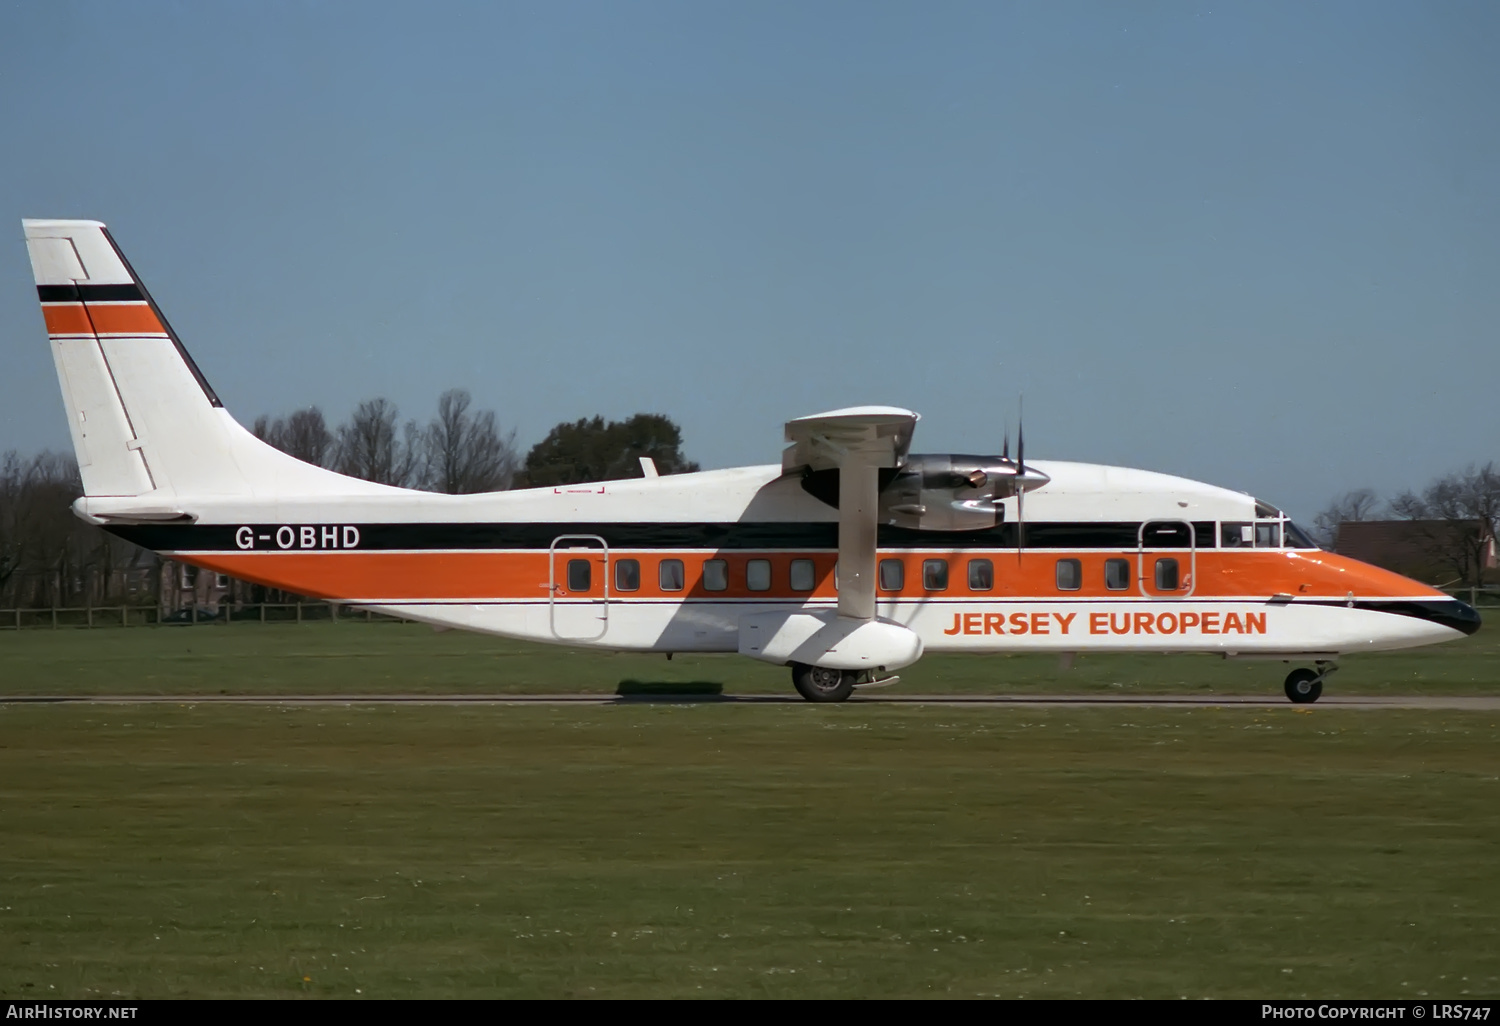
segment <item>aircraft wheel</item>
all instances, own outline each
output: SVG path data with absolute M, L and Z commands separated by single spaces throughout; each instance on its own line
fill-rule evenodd
M 793 679 L 796 689 L 806 700 L 814 702 L 838 702 L 846 700 L 854 690 L 855 676 L 853 672 L 804 664 L 793 664 Z
M 1320 697 L 1322 689 L 1322 675 L 1313 669 L 1300 668 L 1291 672 L 1286 678 L 1284 687 L 1287 697 L 1294 703 L 1303 704 L 1315 702 Z

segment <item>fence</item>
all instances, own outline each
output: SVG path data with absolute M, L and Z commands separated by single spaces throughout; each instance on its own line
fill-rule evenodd
M 336 603 L 310 602 L 246 604 L 232 607 L 226 605 L 215 611 L 204 608 L 192 608 L 164 613 L 156 607 L 124 606 L 103 606 L 72 608 L 0 609 L 0 630 L 203 625 L 230 625 L 238 623 L 287 623 L 356 621 L 361 622 L 407 622 L 401 619 L 366 609 L 341 609 Z
M 1500 586 L 1486 586 L 1481 588 L 1470 587 L 1466 588 L 1444 588 L 1443 590 L 1454 597 L 1466 602 L 1477 609 L 1493 609 L 1500 608 Z

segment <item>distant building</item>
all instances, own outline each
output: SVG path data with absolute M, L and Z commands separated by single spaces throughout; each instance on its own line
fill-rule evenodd
M 1333 551 L 1395 572 L 1423 583 L 1441 587 L 1470 583 L 1460 569 L 1476 558 L 1487 580 L 1500 568 L 1500 560 L 1494 528 L 1483 521 L 1396 520 L 1392 521 L 1347 521 L 1340 524 Z
M 159 607 L 162 614 L 194 608 L 204 611 L 211 615 L 217 615 L 222 607 L 234 604 L 235 581 L 228 576 L 170 560 L 162 560 L 160 568 L 160 594 Z

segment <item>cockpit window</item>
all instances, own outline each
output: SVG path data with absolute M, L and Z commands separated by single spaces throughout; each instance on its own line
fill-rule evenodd
M 1259 522 L 1254 525 L 1255 541 L 1255 548 L 1281 548 L 1280 529 L 1280 522 Z
M 1283 512 L 1271 505 L 1260 500 L 1256 500 L 1255 505 L 1255 517 L 1262 519 L 1281 519 L 1286 516 Z
M 1319 547 L 1311 540 L 1303 530 L 1291 521 L 1285 521 L 1284 547 L 1300 549 L 1315 549 Z
M 1221 547 L 1228 548 L 1249 547 L 1254 540 L 1254 536 L 1251 523 L 1245 522 L 1232 522 L 1226 521 L 1221 523 Z

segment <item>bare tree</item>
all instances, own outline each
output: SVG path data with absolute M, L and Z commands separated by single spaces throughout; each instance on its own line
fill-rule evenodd
M 1500 473 L 1491 462 L 1481 467 L 1471 465 L 1463 471 L 1447 475 L 1433 482 L 1421 495 L 1408 490 L 1391 501 L 1391 509 L 1397 516 L 1414 521 L 1430 555 L 1449 567 L 1466 585 L 1482 588 L 1493 535 L 1500 523 Z
M 128 571 L 139 550 L 74 517 L 69 507 L 82 491 L 77 465 L 72 456 L 47 452 L 25 459 L 12 450 L 0 458 L 0 604 L 18 607 L 56 605 L 74 601 L 93 603 L 126 596 Z
M 271 419 L 264 415 L 257 418 L 252 429 L 255 436 L 296 458 L 317 466 L 328 466 L 334 454 L 335 440 L 327 425 L 323 414 L 317 405 L 291 413 L 288 417 Z
M 421 446 L 420 433 L 415 423 L 410 421 L 405 425 L 404 438 L 397 435 L 398 410 L 395 404 L 382 397 L 361 402 L 352 415 L 350 421 L 338 428 L 336 468 L 342 473 L 374 482 L 404 487 L 412 481 Z
M 317 466 L 324 466 L 332 454 L 334 439 L 326 424 L 323 414 L 318 407 L 314 406 L 293 412 L 286 420 L 284 451 L 296 458 Z
M 1372 518 L 1379 505 L 1379 498 L 1372 489 L 1364 488 L 1348 492 L 1337 498 L 1324 510 L 1316 515 L 1314 522 L 1314 531 L 1320 542 L 1331 547 L 1336 545 L 1339 525 L 1345 522 L 1361 522 Z
M 503 436 L 499 433 L 494 412 L 470 413 L 472 397 L 466 390 L 455 389 L 445 392 L 439 399 L 437 415 L 423 432 L 421 485 L 430 490 L 452 494 L 462 494 L 502 490 L 510 487 L 519 463 L 514 430 Z
M 17 605 L 32 603 L 55 604 L 70 591 L 82 561 L 82 551 L 98 540 L 90 536 L 83 545 L 75 544 L 84 525 L 71 514 L 70 505 L 82 492 L 77 466 L 71 457 L 45 451 L 25 461 L 8 452 L 5 462 L 7 508 L 1 517 L 5 522 L 3 547 L 7 550 L 11 576 L 21 578 L 16 589 Z
M 14 450 L 8 450 L 0 462 L 0 595 L 5 595 L 10 581 L 20 569 L 24 560 L 24 548 L 21 507 L 23 500 L 25 471 L 19 454 Z

